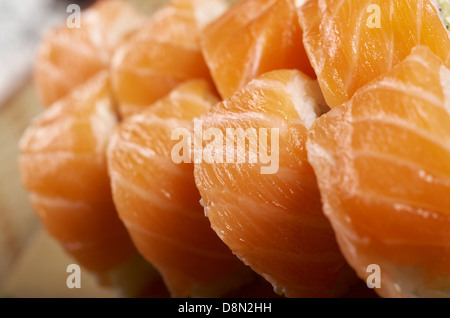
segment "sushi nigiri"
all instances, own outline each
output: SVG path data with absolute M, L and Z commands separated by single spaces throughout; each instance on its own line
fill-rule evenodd
M 200 32 L 205 25 L 226 9 L 226 2 L 219 0 L 172 0 L 153 14 L 145 24 L 131 40 L 118 49 L 113 59 L 112 72 L 112 79 L 116 98 L 118 102 L 121 116 L 126 117 L 138 112 L 167 94 L 178 85 L 188 79 L 201 78 L 210 80 L 210 74 L 200 50 L 199 41 Z
M 266 73 L 250 82 L 247 86 L 200 117 L 203 131 L 213 130 L 222 134 L 223 145 L 215 144 L 213 161 L 203 160 L 195 163 L 195 177 L 209 221 L 217 234 L 240 259 L 272 284 L 276 292 L 287 297 L 330 297 L 343 295 L 352 281 L 353 274 L 346 263 L 337 245 L 334 232 L 323 213 L 319 190 L 314 172 L 308 162 L 305 144 L 308 129 L 315 119 L 328 109 L 316 81 L 296 70 L 279 70 Z M 204 151 L 210 148 L 206 142 Z
M 57 240 L 79 265 L 97 275 L 105 285 L 113 285 L 119 281 L 123 284 L 123 295 L 136 297 L 147 282 L 158 278 L 157 272 L 139 256 L 125 228 L 117 214 L 112 197 L 106 162 L 106 146 L 110 135 L 117 122 L 117 116 L 111 98 L 110 84 L 106 72 L 102 72 L 54 104 L 32 122 L 25 132 L 20 142 L 20 169 L 23 185 L 29 192 L 32 205 L 49 234 Z M 142 274 L 131 281 L 127 275 L 128 270 Z
M 327 103 L 331 107 L 335 107 L 349 100 L 358 89 L 377 77 L 384 74 L 410 54 L 412 48 L 418 45 L 426 45 L 450 68 L 450 39 L 447 31 L 441 21 L 439 13 L 430 0 L 414 0 L 396 1 L 374 0 L 307 0 L 304 5 L 299 8 L 300 23 L 304 31 L 303 36 L 305 47 L 318 79 Z
M 76 87 L 82 84 L 100 71 L 109 69 L 110 61 L 113 53 L 117 46 L 126 41 L 137 29 L 143 20 L 143 15 L 139 14 L 130 3 L 124 0 L 101 0 L 81 13 L 80 23 L 79 27 L 69 27 L 66 23 L 50 30 L 45 34 L 38 47 L 36 56 L 34 74 L 35 86 L 42 103 L 46 108 L 63 97 Z
M 211 84 L 204 80 L 191 80 L 180 85 L 169 94 L 140 113 L 125 119 L 114 133 L 108 147 L 108 166 L 112 182 L 113 198 L 120 216 L 140 253 L 160 272 L 173 297 L 217 297 L 222 296 L 252 281 L 254 276 L 250 269 L 240 262 L 214 233 L 200 203 L 200 195 L 196 187 L 193 174 L 193 165 L 190 161 L 190 147 L 181 155 L 187 158 L 186 162 L 178 161 L 171 153 L 178 142 L 172 138 L 173 132 L 180 129 L 188 131 L 192 130 L 192 120 L 203 113 L 218 101 Z
M 339 245 L 349 263 L 363 280 L 367 280 L 371 272 L 378 268 L 379 284 L 374 290 L 384 297 L 450 297 L 450 149 L 450 71 L 441 59 L 425 46 L 417 46 L 407 58 L 387 73 L 359 89 L 350 101 L 333 109 L 315 121 L 309 134 L 307 144 L 308 158 L 317 176 L 326 215 L 330 220 L 337 236 Z
M 234 4 L 221 16 L 206 26 L 201 35 L 201 47 L 215 84 L 222 98 L 226 98 L 242 88 L 252 79 L 268 71 L 279 69 L 288 69 L 292 68 L 300 70 L 311 77 L 316 77 L 307 56 L 302 41 L 302 35 L 295 6 L 294 0 L 243 0 Z

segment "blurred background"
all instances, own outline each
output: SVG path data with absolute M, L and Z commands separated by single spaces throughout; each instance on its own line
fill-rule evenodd
M 21 185 L 17 161 L 19 152 L 18 147 L 19 140 L 31 120 L 43 110 L 33 86 L 32 74 L 35 51 L 42 35 L 50 28 L 65 21 L 70 14 L 66 12 L 68 4 L 78 4 L 82 9 L 87 7 L 96 1 L 54 0 L 0 0 L 0 183 L 0 297 L 114 297 L 118 295 L 113 291 L 99 287 L 95 279 L 87 273 L 82 272 L 82 289 L 68 289 L 66 285 L 67 274 L 65 268 L 74 261 L 67 256 L 58 244 L 49 237 L 42 228 L 29 203 L 27 194 Z M 142 11 L 150 13 L 167 0 L 129 0 Z

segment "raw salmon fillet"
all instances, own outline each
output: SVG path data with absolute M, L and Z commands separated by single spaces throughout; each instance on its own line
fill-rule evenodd
M 236 3 L 220 17 L 208 25 L 202 33 L 201 40 L 201 47 L 217 88 L 223 98 L 229 97 L 235 92 L 243 88 L 250 80 L 268 71 L 279 69 L 299 69 L 310 76 L 316 77 L 307 57 L 302 41 L 302 33 L 299 25 L 297 12 L 293 0 L 244 0 Z
M 433 4 L 428 0 L 387 1 L 383 0 L 307 0 L 305 4 L 299 8 L 300 23 L 304 31 L 303 40 L 311 62 L 328 105 L 333 108 L 349 100 L 358 89 L 377 77 L 385 73 L 409 55 L 412 48 L 418 45 L 428 46 L 450 68 L 450 41 L 449 36 Z
M 127 39 L 141 23 L 143 17 L 135 11 L 133 7 L 125 1 L 119 0 L 104 0 L 98 2 L 88 9 L 81 13 L 80 28 L 72 28 L 65 23 L 62 25 L 47 32 L 38 47 L 35 64 L 34 75 L 36 88 L 42 102 L 46 107 L 54 103 L 101 70 L 107 70 L 113 53 L 116 47 Z
M 226 4 L 220 0 L 173 0 L 156 12 L 133 38 L 130 42 L 123 45 L 116 54 L 113 61 L 112 74 L 115 96 L 118 100 L 120 113 L 123 118 L 140 111 L 168 93 L 179 84 L 189 79 L 200 78 L 210 79 L 210 75 L 200 50 L 199 41 L 200 32 L 204 26 L 226 8 Z
M 127 274 L 119 268 L 123 265 L 131 267 L 133 271 L 142 274 L 137 281 L 140 285 L 149 277 L 143 275 L 157 276 L 149 264 L 142 264 L 136 256 L 137 252 L 125 228 L 119 219 L 113 203 L 106 163 L 106 145 L 112 130 L 117 122 L 117 116 L 112 105 L 110 87 L 106 72 L 101 72 L 48 109 L 31 124 L 24 134 L 20 142 L 20 168 L 23 186 L 29 191 L 32 205 L 49 234 L 53 236 L 77 262 L 81 266 L 112 281 L 123 278 Z M 131 288 L 130 282 L 124 282 L 126 286 Z
M 172 157 L 172 150 L 177 143 L 172 137 L 172 132 L 176 129 L 186 128 L 189 133 L 192 126 L 192 120 L 203 113 L 212 105 L 218 101 L 210 84 L 204 80 L 192 80 L 182 84 L 165 97 L 138 114 L 125 119 L 114 133 L 108 148 L 108 157 L 109 171 L 112 181 L 113 197 L 120 216 L 138 249 L 145 258 L 159 270 L 173 297 L 215 297 L 223 295 L 247 282 L 250 270 L 239 261 L 214 233 L 199 202 L 200 196 L 194 182 L 193 163 L 175 163 Z M 185 154 L 190 157 L 189 151 Z
M 223 133 L 223 140 L 231 138 L 233 144 L 216 145 L 214 153 L 221 152 L 225 158 L 232 148 L 235 161 L 221 163 L 217 157 L 211 164 L 204 160 L 195 164 L 195 177 L 197 186 L 201 194 L 206 213 L 215 232 L 241 260 L 270 282 L 278 293 L 290 297 L 329 297 L 342 295 L 346 288 L 348 267 L 338 247 L 333 230 L 323 214 L 319 191 L 314 173 L 308 162 L 305 145 L 308 128 L 318 116 L 328 109 L 316 81 L 296 70 L 279 70 L 264 74 L 252 81 L 243 89 L 213 108 L 201 117 L 204 132 L 211 128 Z M 279 168 L 263 171 L 270 166 L 260 160 L 250 163 L 250 155 L 256 153 L 251 147 L 258 143 L 258 155 L 271 153 L 279 159 Z M 245 143 L 234 142 L 236 138 L 225 134 L 232 129 L 242 129 L 244 134 L 252 128 L 259 132 L 256 139 L 247 138 Z M 246 162 L 237 163 L 239 151 L 245 155 Z M 279 139 L 271 139 L 277 132 L 271 129 L 278 129 Z M 267 142 L 261 144 L 261 138 Z
M 374 289 L 383 297 L 450 297 L 450 291 L 450 125 L 450 71 L 441 60 L 426 46 L 417 46 L 408 57 L 389 72 L 359 89 L 350 101 L 333 109 L 313 124 L 307 141 L 308 158 L 316 173 L 326 215 L 330 220 L 337 235 L 339 245 L 346 258 L 362 279 L 368 279 L 368 265 L 375 264 L 381 268 L 381 289 Z

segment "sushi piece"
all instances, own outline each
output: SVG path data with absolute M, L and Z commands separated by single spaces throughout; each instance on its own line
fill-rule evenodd
M 326 215 L 330 220 L 337 235 L 339 245 L 349 263 L 364 281 L 374 271 L 368 266 L 375 265 L 379 267 L 379 287 L 374 290 L 384 297 L 450 297 L 450 219 L 449 215 L 450 199 L 450 71 L 441 60 L 426 46 L 417 46 L 408 57 L 389 72 L 359 89 L 350 101 L 333 109 L 314 123 L 309 134 L 307 144 L 308 158 L 317 176 Z
M 389 70 L 409 55 L 412 48 L 418 45 L 426 45 L 450 68 L 450 39 L 447 31 L 441 21 L 438 12 L 430 0 L 385 1 L 381 0 L 307 0 L 305 4 L 299 8 L 300 23 L 304 31 L 303 36 L 304 43 L 327 103 L 331 107 L 335 107 L 349 100 L 358 89 Z
M 172 155 L 179 141 L 172 138 L 174 132 L 182 130 L 190 134 L 193 119 L 206 111 L 218 100 L 211 85 L 206 80 L 192 80 L 180 85 L 168 95 L 147 108 L 146 110 L 123 121 L 113 135 L 108 147 L 108 165 L 112 183 L 114 201 L 120 216 L 140 253 L 160 272 L 173 297 L 218 297 L 234 290 L 250 281 L 254 276 L 250 269 L 242 264 L 220 240 L 211 228 L 209 223 L 199 202 L 200 196 L 194 182 L 193 165 L 190 161 L 190 147 L 180 154 L 188 159 L 184 162 L 179 161 Z
M 112 55 L 116 47 L 125 41 L 137 28 L 143 20 L 143 16 L 137 13 L 128 2 L 120 0 L 99 1 L 91 7 L 81 13 L 80 27 L 71 27 L 66 23 L 46 33 L 37 50 L 34 73 L 35 86 L 44 106 L 49 106 L 66 95 L 76 87 L 80 85 L 100 71 L 108 69 Z
M 215 132 L 215 141 L 203 143 L 203 159 L 195 163 L 195 179 L 209 220 L 216 233 L 241 260 L 273 285 L 276 292 L 287 297 L 330 297 L 343 295 L 353 275 L 339 250 L 332 228 L 323 214 L 319 190 L 314 173 L 308 162 L 305 145 L 308 129 L 317 117 L 328 109 L 316 81 L 296 70 L 279 70 L 266 73 L 250 82 L 245 88 L 219 104 L 200 117 L 203 132 Z
M 268 71 L 279 69 L 298 69 L 315 78 L 315 73 L 311 66 L 302 43 L 302 33 L 298 21 L 294 0 L 244 0 L 236 3 L 220 17 L 208 25 L 202 33 L 201 40 L 202 51 L 217 88 L 223 99 L 229 97 L 235 92 L 243 88 L 250 80 Z
M 151 266 L 140 258 L 125 228 L 119 219 L 113 203 L 109 179 L 107 171 L 105 150 L 110 135 L 117 122 L 117 117 L 111 99 L 110 86 L 106 72 L 101 72 L 86 83 L 53 105 L 31 123 L 20 141 L 20 169 L 23 186 L 28 190 L 33 208 L 50 235 L 54 237 L 75 260 L 79 265 L 98 275 L 99 279 L 107 285 L 122 281 L 125 295 L 136 295 L 147 280 L 157 279 L 158 274 Z M 142 276 L 133 278 L 126 277 L 127 269 Z
M 112 68 L 112 78 L 116 98 L 119 104 L 119 110 L 122 117 L 127 117 L 140 111 L 168 93 L 179 84 L 189 79 L 200 78 L 210 79 L 210 75 L 200 50 L 199 41 L 200 32 L 205 25 L 226 9 L 226 3 L 221 0 L 172 0 L 156 12 L 150 19 L 130 41 L 122 46 L 114 56 Z

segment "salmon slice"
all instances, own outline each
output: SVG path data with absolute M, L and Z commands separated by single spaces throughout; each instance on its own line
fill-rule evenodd
M 387 1 L 383 0 L 309 0 L 299 9 L 300 23 L 304 31 L 303 40 L 325 98 L 330 107 L 335 107 L 349 100 L 358 89 L 377 77 L 387 72 L 409 55 L 412 48 L 418 45 L 426 45 L 450 67 L 450 41 L 449 36 L 433 4 L 428 0 Z
M 20 142 L 20 168 L 23 186 L 29 191 L 32 205 L 46 229 L 81 266 L 111 281 L 123 278 L 125 273 L 119 268 L 123 265 L 136 269 L 131 265 L 140 263 L 140 274 L 146 275 L 144 268 L 150 268 L 149 275 L 156 277 L 149 264 L 142 265 L 136 256 L 137 252 L 125 228 L 119 219 L 113 203 L 106 163 L 106 144 L 112 130 L 117 122 L 117 116 L 112 106 L 110 87 L 106 72 L 102 72 L 49 108 L 33 122 L 24 134 Z M 141 285 L 148 276 L 142 276 L 136 281 Z
M 129 43 L 124 44 L 118 51 L 113 60 L 112 75 L 115 95 L 119 103 L 119 109 L 123 118 L 140 111 L 168 93 L 178 85 L 188 79 L 201 78 L 210 79 L 209 71 L 204 61 L 199 45 L 200 32 L 203 26 L 227 8 L 223 0 L 173 0 L 154 14 L 151 18 L 132 39 Z
M 219 236 L 240 259 L 272 284 L 277 292 L 288 297 L 328 297 L 341 295 L 345 288 L 346 263 L 338 248 L 332 228 L 322 212 L 319 190 L 314 173 L 307 160 L 305 145 L 308 128 L 316 118 L 327 109 L 316 81 L 295 70 L 280 70 L 267 73 L 250 82 L 245 88 L 214 107 L 201 118 L 204 132 L 213 129 L 220 131 L 231 144 L 215 145 L 215 154 L 222 150 L 223 164 L 217 156 L 214 162 L 204 160 L 195 164 L 195 178 L 209 219 L 213 228 Z M 242 143 L 242 137 L 231 136 L 231 129 L 242 129 L 242 136 L 247 136 Z M 250 158 L 255 152 L 254 146 L 258 147 L 258 160 L 251 162 Z M 270 154 L 273 158 L 270 163 L 261 156 Z M 256 134 L 251 138 L 252 128 Z M 232 160 L 224 160 L 228 155 Z M 241 162 L 237 156 L 240 152 Z M 271 139 L 278 134 L 278 138 Z
M 293 0 L 244 0 L 236 3 L 220 17 L 208 25 L 202 33 L 201 42 L 201 47 L 217 88 L 223 98 L 229 97 L 236 91 L 241 89 L 252 79 L 266 72 L 278 69 L 299 69 L 310 76 L 316 77 L 311 66 L 302 43 L 302 35 L 295 6 Z
M 213 297 L 220 296 L 239 287 L 248 280 L 250 270 L 239 261 L 214 233 L 199 202 L 200 196 L 194 182 L 192 163 L 175 163 L 172 157 L 172 150 L 177 143 L 172 137 L 172 131 L 185 128 L 190 133 L 193 119 L 203 113 L 218 100 L 211 85 L 206 80 L 191 80 L 179 86 L 168 95 L 139 114 L 125 119 L 114 133 L 108 148 L 108 159 L 109 171 L 112 181 L 113 197 L 120 216 L 139 251 L 162 275 L 173 297 Z M 189 147 L 185 154 L 190 157 Z
M 117 0 L 102 0 L 81 13 L 80 28 L 72 27 L 66 23 L 46 33 L 38 48 L 35 63 L 34 75 L 36 88 L 43 104 L 47 107 L 63 97 L 77 86 L 83 83 L 98 72 L 109 68 L 111 56 L 117 46 L 124 41 L 136 30 L 143 18 L 132 6 L 125 1 Z
M 381 272 L 381 289 L 375 289 L 383 297 L 425 297 L 450 296 L 450 148 L 450 71 L 428 47 L 420 46 L 413 49 L 412 54 L 386 74 L 358 90 L 350 101 L 333 109 L 314 123 L 307 141 L 308 158 L 317 175 L 325 212 L 337 234 L 339 244 L 348 261 L 364 281 L 368 278 L 368 266 L 372 264 L 379 265 Z

